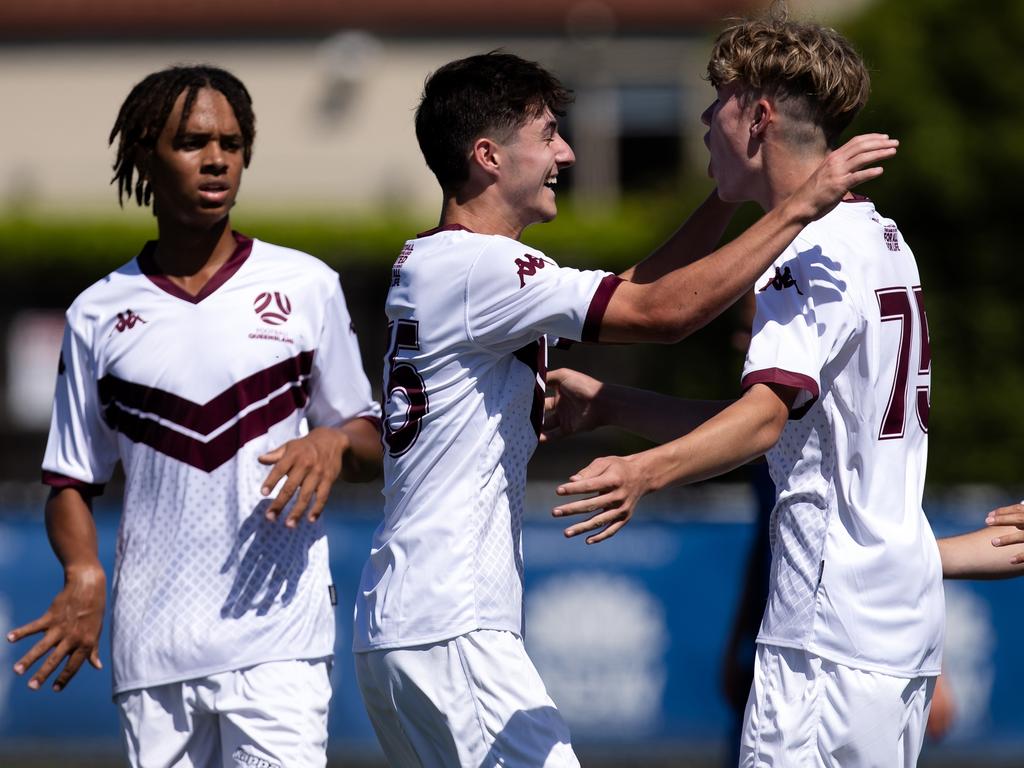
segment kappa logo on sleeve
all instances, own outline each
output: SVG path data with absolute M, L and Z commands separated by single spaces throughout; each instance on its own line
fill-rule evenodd
M 529 255 L 524 253 L 524 257 L 515 259 L 515 263 L 518 267 L 518 275 L 520 279 L 520 288 L 525 287 L 525 278 L 534 276 L 537 270 L 545 268 L 546 262 L 543 258 Z
M 146 324 L 146 322 L 140 315 L 127 308 L 124 312 L 117 312 L 117 319 L 111 334 L 115 331 L 122 333 L 126 331 L 135 328 L 138 323 Z
M 804 295 L 791 273 L 791 268 L 787 266 L 784 270 L 775 266 L 775 274 L 764 286 L 759 289 L 759 293 L 766 291 L 770 288 L 780 291 L 790 287 L 794 287 L 799 295 Z

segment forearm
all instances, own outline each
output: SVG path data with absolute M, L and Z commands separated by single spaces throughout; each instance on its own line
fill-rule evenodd
M 74 487 L 51 491 L 45 509 L 45 520 L 48 537 L 53 551 L 64 568 L 66 576 L 75 573 L 90 574 L 94 577 L 103 573 L 98 554 L 97 535 L 90 502 Z
M 345 448 L 342 454 L 342 478 L 348 482 L 367 482 L 379 476 L 382 466 L 382 449 L 380 433 L 376 423 L 364 418 L 356 418 L 337 428 L 344 437 Z
M 619 275 L 624 279 L 638 283 L 649 283 L 678 268 L 689 264 L 710 253 L 720 241 L 725 230 L 738 208 L 739 204 L 723 202 L 719 197 L 716 188 L 672 235 L 669 239 L 645 259 Z
M 790 244 L 812 217 L 806 205 L 792 198 L 766 214 L 741 235 L 708 256 L 666 274 L 650 284 L 622 283 L 613 296 L 601 328 L 599 340 L 603 342 L 678 341 L 702 327 L 741 297 Z
M 980 529 L 961 535 L 937 539 L 939 548 L 944 578 L 953 579 L 1000 579 L 1024 575 L 1024 563 L 1013 562 L 1016 556 L 1024 554 L 1024 545 L 993 547 L 992 540 L 1002 534 L 1009 534 L 1017 531 L 1016 526 L 997 526 Z
M 723 474 L 762 455 L 776 443 L 788 418 L 788 405 L 765 385 L 755 385 L 742 397 L 686 435 L 639 455 L 653 491 L 672 485 L 698 482 Z
M 691 431 L 727 407 L 732 401 L 725 400 L 717 401 L 689 400 L 640 389 L 604 383 L 594 404 L 601 424 L 618 427 L 656 443 L 666 443 Z

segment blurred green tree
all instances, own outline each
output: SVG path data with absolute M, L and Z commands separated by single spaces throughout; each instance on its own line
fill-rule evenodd
M 1024 346 L 1019 337 L 1024 321 L 1019 297 L 1024 284 L 1024 264 L 1020 261 L 1019 187 L 1024 174 L 1024 55 L 1024 4 L 1018 0 L 994 0 L 973 6 L 950 0 L 887 0 L 874 5 L 842 28 L 863 54 L 873 76 L 871 100 L 851 131 L 881 130 L 902 140 L 898 156 L 886 166 L 885 175 L 863 191 L 878 201 L 880 211 L 896 220 L 916 255 L 922 273 L 934 360 L 929 483 L 980 482 L 1022 484 L 1021 451 L 1024 440 Z

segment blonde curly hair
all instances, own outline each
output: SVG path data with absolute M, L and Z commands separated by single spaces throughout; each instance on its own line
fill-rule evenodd
M 763 18 L 736 21 L 726 28 L 715 41 L 707 68 L 708 78 L 716 89 L 737 82 L 749 97 L 770 96 L 794 119 L 820 128 L 829 147 L 837 146 L 839 136 L 866 103 L 870 89 L 869 74 L 860 56 L 846 39 L 833 29 L 815 24 L 789 20 L 784 6 L 777 5 Z

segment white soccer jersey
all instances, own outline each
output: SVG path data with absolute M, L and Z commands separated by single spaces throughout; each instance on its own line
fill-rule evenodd
M 499 629 L 522 634 L 522 573 L 521 520 L 524 502 L 526 465 L 536 445 L 542 411 L 545 355 L 544 333 L 577 340 L 595 339 L 602 315 L 619 279 L 609 273 L 562 268 L 540 253 L 512 239 L 448 227 L 407 242 L 395 264 L 386 308 L 390 327 L 390 347 L 384 365 L 385 518 L 377 530 L 357 598 L 354 643 L 355 651 L 420 645 L 445 640 L 475 629 Z
M 154 265 L 151 242 L 138 257 L 83 292 L 68 310 L 50 434 L 43 465 L 44 481 L 55 487 L 103 485 L 119 460 L 127 477 L 112 586 L 112 634 L 114 693 L 237 669 L 266 661 L 326 657 L 333 652 L 334 624 L 324 526 L 303 521 L 295 531 L 265 520 L 263 511 L 269 503 L 259 492 L 270 467 L 258 464 L 257 457 L 300 435 L 305 417 L 312 426 L 337 425 L 356 417 L 378 418 L 337 274 L 309 255 L 237 236 L 239 248 L 195 298 L 175 287 Z
M 807 227 L 755 286 L 757 312 L 742 382 L 745 389 L 759 382 L 773 382 L 801 389 L 786 429 L 768 457 L 778 496 L 771 523 L 772 565 L 769 597 L 758 642 L 802 649 L 850 667 L 908 677 L 939 674 L 944 623 L 944 604 L 938 548 L 921 506 L 926 464 L 930 369 L 930 355 L 922 289 L 915 260 L 893 221 L 881 217 L 867 198 L 857 197 Z

